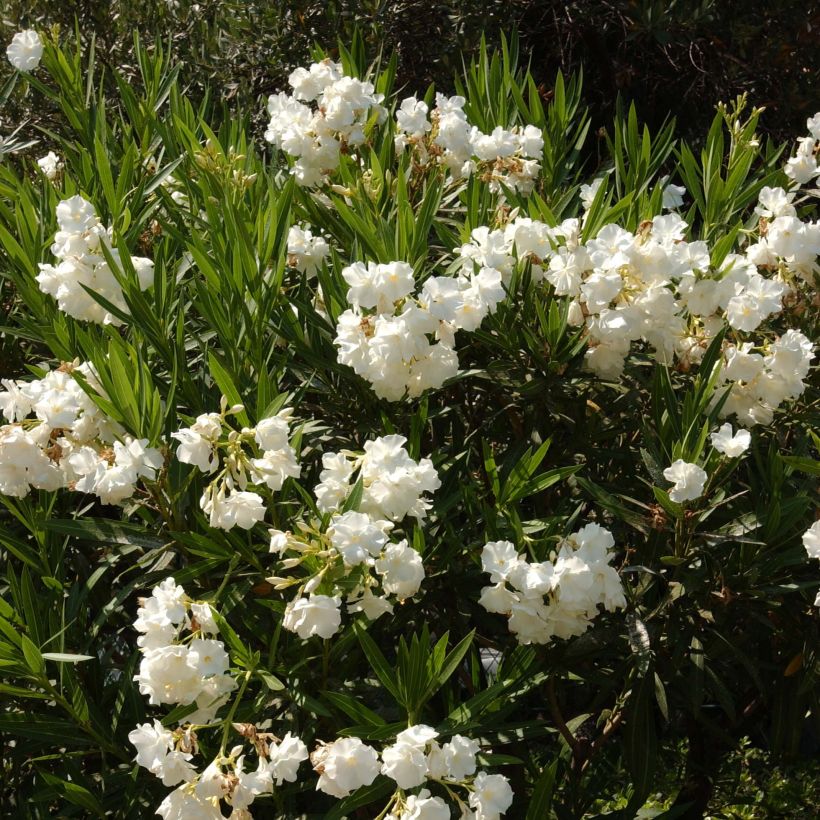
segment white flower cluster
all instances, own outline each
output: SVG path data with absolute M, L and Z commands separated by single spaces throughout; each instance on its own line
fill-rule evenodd
M 6 55 L 11 65 L 19 71 L 32 72 L 38 67 L 44 50 L 43 44 L 37 32 L 29 29 L 16 33 L 7 48 Z
M 349 612 L 363 612 L 371 621 L 393 610 L 392 597 L 401 602 L 417 594 L 425 575 L 421 555 L 404 539 L 395 543 L 389 539 L 395 524 L 408 515 L 422 518 L 430 503 L 423 495 L 438 488 L 440 482 L 429 458 L 415 463 L 403 446 L 407 440 L 400 436 L 389 436 L 366 442 L 364 454 L 338 453 L 324 455 L 321 482 L 315 489 L 318 508 L 324 513 L 332 513 L 328 522 L 297 522 L 295 533 L 271 530 L 271 552 L 280 556 L 281 572 L 300 568 L 302 574 L 297 577 L 278 575 L 268 579 L 278 590 L 300 585 L 297 594 L 286 606 L 283 626 L 305 640 L 315 635 L 325 639 L 336 633 L 341 625 L 341 604 L 344 597 Z M 340 510 L 351 489 L 351 481 L 356 470 L 362 483 L 362 495 L 358 510 Z
M 179 461 L 196 466 L 200 471 L 210 474 L 220 470 L 203 492 L 199 505 L 209 518 L 210 526 L 227 530 L 237 526 L 247 530 L 264 519 L 266 509 L 263 499 L 258 493 L 247 490 L 248 484 L 264 485 L 274 491 L 279 491 L 288 477 L 299 477 L 300 471 L 295 452 L 289 442 L 289 428 L 292 412 L 290 408 L 282 409 L 274 416 L 262 420 L 253 428 L 232 429 L 227 423 L 227 416 L 243 412 L 241 404 L 227 408 L 227 402 L 223 396 L 221 413 L 208 413 L 199 415 L 192 425 L 170 435 L 180 442 L 175 455 Z M 262 452 L 259 456 L 250 455 L 247 449 L 255 447 Z
M 771 423 L 775 410 L 785 401 L 798 398 L 805 391 L 805 382 L 814 353 L 814 345 L 801 331 L 790 329 L 772 343 L 763 342 L 758 348 L 751 342 L 736 344 L 725 344 L 723 352 L 723 364 L 720 375 L 723 383 L 730 384 L 729 396 L 721 411 L 722 416 L 733 414 L 748 425 L 762 424 L 767 425 Z
M 488 135 L 470 124 L 464 111 L 465 98 L 459 96 L 447 97 L 440 93 L 436 95 L 436 105 L 431 113 L 426 104 L 415 97 L 405 98 L 396 112 L 396 127 L 395 148 L 400 153 L 410 144 L 416 153 L 416 161 L 422 166 L 434 161 L 446 168 L 453 179 L 461 179 L 475 173 L 490 186 L 490 190 L 497 193 L 502 191 L 502 186 L 526 194 L 531 192 L 540 172 L 540 160 L 543 154 L 544 142 L 540 129 L 533 125 L 508 129 L 497 126 Z
M 521 644 L 546 644 L 554 638 L 569 638 L 584 633 L 598 613 L 600 605 L 610 612 L 627 605 L 618 573 L 609 564 L 613 557 L 614 540 L 610 532 L 596 524 L 590 523 L 564 540 L 554 561 L 528 562 L 509 541 L 487 542 L 482 553 L 482 565 L 493 585 L 483 588 L 479 603 L 490 612 L 509 616 L 509 627 Z
M 229 671 L 229 658 L 222 642 L 209 636 L 217 634 L 218 630 L 209 605 L 191 601 L 182 588 L 170 577 L 152 590 L 152 596 L 142 601 L 133 627 L 141 634 L 137 641 L 142 653 L 139 671 L 134 680 L 138 682 L 140 692 L 148 697 L 151 704 L 196 704 L 197 710 L 186 718 L 192 723 L 210 723 L 236 685 Z M 191 632 L 183 638 L 182 632 Z
M 818 260 L 820 253 L 820 220 L 803 222 L 797 217 L 793 201 L 796 195 L 795 191 L 787 192 L 782 188 L 763 187 L 755 211 L 761 219 L 761 229 L 757 240 L 746 248 L 745 257 L 751 263 L 767 271 L 773 271 L 786 281 L 794 275 L 809 285 L 813 284 L 814 274 L 819 271 Z M 745 302 L 736 303 L 734 312 L 739 318 L 745 314 L 741 309 Z M 753 280 L 752 293 L 761 290 L 757 280 Z M 761 312 L 753 307 L 752 315 Z M 731 325 L 742 329 L 740 325 Z
M 249 724 L 233 724 L 234 728 L 253 744 L 258 760 L 256 770 L 247 769 L 243 745 L 235 746 L 226 756 L 222 751 L 199 773 L 192 762 L 199 749 L 194 725 L 204 728 L 223 726 L 214 716 L 237 685 L 229 672 L 230 660 L 222 642 L 211 637 L 219 632 L 209 604 L 191 600 L 173 578 L 169 577 L 152 590 L 152 596 L 141 603 L 134 626 L 141 634 L 137 642 L 143 654 L 137 679 L 141 693 L 148 696 L 151 704 L 196 704 L 197 710 L 185 717 L 186 726 L 170 730 L 157 720 L 137 726 L 129 735 L 129 740 L 137 748 L 136 762 L 160 778 L 165 786 L 179 786 L 163 800 L 156 812 L 167 820 L 189 820 L 193 818 L 223 818 L 219 802 L 225 800 L 233 809 L 232 818 L 251 818 L 248 808 L 257 796 L 273 792 L 274 783 L 295 782 L 300 763 L 308 758 L 307 748 L 300 739 L 288 733 L 282 740 Z
M 121 286 L 103 255 L 102 246 L 106 247 L 116 263 L 120 266 L 121 252 L 112 245 L 111 232 L 102 225 L 93 205 L 78 195 L 57 204 L 56 212 L 59 229 L 55 236 L 51 251 L 60 261 L 58 265 L 39 263 L 40 272 L 36 277 L 41 291 L 55 298 L 61 311 L 76 319 L 105 324 L 120 325 L 123 321 L 109 312 L 88 293 L 87 288 L 103 297 L 122 312 L 128 313 Z M 137 276 L 140 288 L 144 290 L 153 284 L 153 261 L 142 257 L 129 257 Z
M 148 446 L 148 439 L 135 439 L 127 435 L 122 427 L 104 414 L 71 374 L 77 372 L 100 396 L 104 393 L 90 364 L 66 363 L 35 381 L 0 380 L 0 411 L 10 423 L 0 427 L 0 494 L 24 498 L 31 489 L 54 490 L 65 487 L 76 491 L 95 494 L 105 504 L 119 504 L 133 495 L 140 479 L 154 480 L 164 461 L 160 451 Z
M 247 758 L 242 745 L 237 745 L 226 755 L 215 758 L 197 778 L 195 773 L 164 799 L 156 812 L 166 820 L 219 820 L 224 817 L 220 801 L 224 801 L 233 809 L 229 817 L 235 820 L 249 820 L 252 816 L 248 809 L 258 796 L 273 793 L 274 784 L 297 781 L 299 764 L 308 758 L 307 749 L 301 740 L 289 733 L 279 742 L 267 733 L 261 734 L 254 733 L 254 744 L 258 756 L 257 769 L 247 768 Z
M 426 788 L 415 795 L 404 795 L 405 790 L 414 789 L 430 781 L 444 784 L 449 795 L 458 801 L 461 817 L 476 820 L 497 820 L 512 805 L 513 793 L 505 776 L 477 771 L 476 756 L 481 746 L 475 741 L 462 735 L 454 735 L 447 743 L 439 744 L 436 740 L 438 733 L 431 727 L 419 723 L 397 734 L 396 742 L 382 749 L 380 764 L 377 750 L 355 737 L 341 738 L 329 744 L 322 744 L 311 754 L 311 761 L 319 776 L 317 789 L 336 797 L 343 798 L 362 786 L 370 785 L 379 773 L 393 779 L 400 790 L 392 798 L 385 820 L 441 820 L 453 816 L 444 798 L 431 796 Z M 469 794 L 466 803 L 457 795 L 453 788 L 465 788 Z
M 381 122 L 387 114 L 381 104 L 384 95 L 376 93 L 372 83 L 344 75 L 342 66 L 328 59 L 305 68 L 298 68 L 288 77 L 293 94 L 280 93 L 269 97 L 267 109 L 271 119 L 265 134 L 265 139 L 295 159 L 291 172 L 300 186 L 313 187 L 323 184 L 330 173 L 337 168 L 341 153 L 360 145 L 365 141 L 365 129 L 371 117 Z M 315 110 L 308 103 L 315 103 Z
M 352 489 L 353 477 L 356 472 L 363 485 L 363 492 L 359 510 L 377 519 L 382 518 L 397 522 L 409 515 L 423 520 L 432 503 L 423 494 L 435 492 L 440 486 L 441 482 L 431 460 L 424 457 L 417 462 L 412 459 L 405 448 L 406 438 L 399 435 L 389 435 L 365 442 L 363 454 L 358 455 L 347 451 L 324 455 L 322 459 L 323 470 L 320 474 L 320 483 L 315 489 L 318 509 L 325 514 L 341 507 Z
M 289 230 L 287 241 L 288 264 L 299 271 L 307 274 L 308 278 L 313 278 L 331 251 L 327 241 L 322 235 L 313 233 L 313 229 L 308 226 L 292 226 Z
M 717 271 L 711 264 L 709 249 L 703 241 L 687 242 L 684 238 L 688 225 L 675 213 L 657 216 L 634 234 L 613 223 L 603 226 L 594 238 L 581 242 L 581 221 L 569 218 L 554 228 L 529 218 L 515 217 L 502 229 L 474 228 L 470 242 L 459 250 L 464 263 L 500 273 L 501 281 L 508 284 L 517 260 L 529 260 L 534 281 L 547 280 L 557 296 L 570 298 L 569 322 L 585 328 L 588 344 L 585 359 L 587 366 L 604 379 L 618 379 L 634 342 L 646 342 L 664 364 L 676 359 L 685 367 L 700 361 L 711 339 L 725 325 L 744 334 L 757 330 L 765 319 L 781 310 L 784 297 L 793 294 L 794 278 L 807 282 L 816 269 L 820 248 L 820 222 L 805 223 L 783 212 L 783 189 L 764 189 L 761 198 L 766 213 L 777 214 L 757 242 L 747 247 L 744 255 L 730 253 Z M 752 340 L 723 346 L 722 377 L 732 390 L 721 414 L 734 414 L 746 424 L 769 423 L 777 406 L 802 394 L 814 347 L 802 332 L 791 329 L 775 342 L 759 339 L 759 355 Z M 773 279 L 760 272 L 777 271 Z
M 817 162 L 818 148 L 818 142 L 820 142 L 820 111 L 807 120 L 808 135 L 798 140 L 797 150 L 794 156 L 790 157 L 786 163 L 785 172 L 797 185 L 804 185 L 820 174 L 820 167 Z
M 434 276 L 427 278 L 419 292 L 411 296 L 415 288 L 413 268 L 403 261 L 384 264 L 357 262 L 343 269 L 342 275 L 350 287 L 346 298 L 352 307 L 339 317 L 335 345 L 339 348 L 338 361 L 353 368 L 356 373 L 369 381 L 379 397 L 393 401 L 421 395 L 425 390 L 437 388 L 458 372 L 458 357 L 454 347 L 456 330 L 474 330 L 505 296 L 500 277 L 494 270 L 464 271 L 456 277 Z

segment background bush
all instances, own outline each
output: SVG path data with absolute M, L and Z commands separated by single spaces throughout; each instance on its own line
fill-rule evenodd
M 594 130 L 611 122 L 617 97 L 636 102 L 642 118 L 656 128 L 670 115 L 678 117 L 680 134 L 690 138 L 705 133 L 715 104 L 746 92 L 752 104 L 768 108 L 762 129 L 780 139 L 790 138 L 819 107 L 820 54 L 816 46 L 820 9 L 792 0 L 574 0 L 565 3 L 545 0 L 344 0 L 276 2 L 225 0 L 133 0 L 81 0 L 75 4 L 51 0 L 7 0 L 2 14 L 8 38 L 15 29 L 58 23 L 69 31 L 77 18 L 82 38 L 96 37 L 100 62 L 133 74 L 133 32 L 140 32 L 144 42 L 169 42 L 173 56 L 185 66 L 185 79 L 195 100 L 208 91 L 235 110 L 251 108 L 259 96 L 283 86 L 290 70 L 305 63 L 316 41 L 332 51 L 337 38 L 348 40 L 357 28 L 371 53 L 397 54 L 397 88 L 421 89 L 433 81 L 441 91 L 451 90 L 453 76 L 478 50 L 482 37 L 497 46 L 501 32 L 519 31 L 522 57 L 546 95 L 558 68 L 566 74 L 583 70 Z

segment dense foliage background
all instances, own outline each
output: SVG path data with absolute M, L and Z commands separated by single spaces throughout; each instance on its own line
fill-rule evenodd
M 820 56 L 816 47 L 820 13 L 813 5 L 787 0 L 574 0 L 560 3 L 547 0 L 367 0 L 268 2 L 221 0 L 133 0 L 85 0 L 69 4 L 53 0 L 6 0 L 2 16 L 7 31 L 58 24 L 66 31 L 78 24 L 82 38 L 96 37 L 100 62 L 130 74 L 134 71 L 133 32 L 138 31 L 146 42 L 161 39 L 185 68 L 185 84 L 196 100 L 207 90 L 236 110 L 244 110 L 262 95 L 284 86 L 290 70 L 306 63 L 316 41 L 332 51 L 337 38 L 347 41 L 359 29 L 371 53 L 397 54 L 397 88 L 422 89 L 433 81 L 441 91 L 452 90 L 453 76 L 478 51 L 482 37 L 497 46 L 501 33 L 519 30 L 522 60 L 529 65 L 537 84 L 548 94 L 556 71 L 585 73 L 585 101 L 590 107 L 594 131 L 610 122 L 618 96 L 637 103 L 644 121 L 658 128 L 669 115 L 677 117 L 681 134 L 691 138 L 702 134 L 710 122 L 714 103 L 748 92 L 751 103 L 770 109 L 762 128 L 782 140 L 793 136 L 817 109 Z
M 346 304 L 342 266 L 360 258 L 388 263 L 399 253 L 419 271 L 443 271 L 473 228 L 506 220 L 511 206 L 544 221 L 581 215 L 580 185 L 607 170 L 613 183 L 591 210 L 598 226 L 616 220 L 636 234 L 659 209 L 663 176 L 687 186 L 688 239 L 717 243 L 757 229 L 756 200 L 763 185 L 786 185 L 782 164 L 817 106 L 812 14 L 794 4 L 674 3 L 239 3 L 6 3 L 7 30 L 60 23 L 60 43 L 31 82 L 2 69 L 2 130 L 40 139 L 37 147 L 5 156 L 0 171 L 1 377 L 28 378 L 42 361 L 93 360 L 108 387 L 107 412 L 155 444 L 228 395 L 257 423 L 276 397 L 287 395 L 304 430 L 299 485 L 309 491 L 319 479 L 319 456 L 399 431 L 412 456 L 431 456 L 443 481 L 428 523 L 401 525 L 428 568 L 422 595 L 368 626 L 305 642 L 280 628 L 284 604 L 265 579 L 272 570 L 265 534 L 213 530 L 197 508 L 204 478 L 168 456 L 161 485 L 124 510 L 79 493 L 35 491 L 25 499 L 2 499 L 1 671 L 2 808 L 6 816 L 148 817 L 168 790 L 134 763 L 127 733 L 154 714 L 131 681 L 139 662 L 133 625 L 138 599 L 169 574 L 218 609 L 235 663 L 255 674 L 236 719 L 269 720 L 311 742 L 350 731 L 376 743 L 393 736 L 411 712 L 384 681 L 420 668 L 435 640 L 465 652 L 445 673 L 425 667 L 432 689 L 412 713 L 444 731 L 474 732 L 492 752 L 486 765 L 509 776 L 517 799 L 507 817 L 776 817 L 810 813 L 818 800 L 818 622 L 813 603 L 818 578 L 800 541 L 816 514 L 820 396 L 815 366 L 803 394 L 755 432 L 745 459 L 725 465 L 702 508 L 680 510 L 661 492 L 663 467 L 717 423 L 709 372 L 658 365 L 645 348 L 636 349 L 623 379 L 595 379 L 583 368 L 583 341 L 568 321 L 564 303 L 522 266 L 507 301 L 458 347 L 464 376 L 413 401 L 385 402 L 336 358 L 332 323 Z M 483 128 L 536 121 L 549 146 L 534 199 L 489 191 L 474 180 L 448 192 L 435 174 L 396 194 L 391 131 L 374 132 L 360 162 L 343 164 L 329 205 L 288 181 L 284 159 L 264 144 L 264 96 L 279 89 L 317 42 L 363 77 L 380 51 L 379 89 L 399 98 L 436 87 L 463 91 Z M 482 544 L 508 538 L 542 559 L 560 538 L 593 518 L 613 531 L 629 602 L 626 613 L 603 614 L 581 639 L 519 647 L 501 618 L 479 607 Z M 69 319 L 33 282 L 37 263 L 49 260 L 57 202 L 77 192 L 91 200 L 121 246 L 153 260 L 156 277 L 151 295 L 124 281 L 132 322 L 119 331 Z M 256 816 L 376 817 L 387 788 L 341 807 L 304 779 L 253 810 Z M 316 285 L 287 264 L 287 228 L 307 222 L 324 230 L 334 250 Z M 793 326 L 818 339 L 817 291 L 785 307 L 766 330 L 770 338 Z M 37 175 L 32 162 L 52 146 L 65 164 L 54 185 Z M 285 512 L 308 507 L 294 481 L 274 498 Z M 748 90 L 750 106 L 715 116 L 714 104 Z M 816 197 L 799 201 L 801 219 L 817 218 Z M 492 51 L 514 21 L 521 40 Z M 42 653 L 88 655 L 75 664 Z M 400 658 L 400 638 L 416 647 Z M 585 74 L 557 77 L 558 67 Z

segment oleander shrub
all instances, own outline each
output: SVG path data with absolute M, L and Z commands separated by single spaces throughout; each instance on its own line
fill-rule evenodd
M 760 136 L 761 111 L 742 97 L 719 106 L 698 147 L 678 135 L 674 120 L 652 130 L 624 105 L 598 140 L 599 168 L 589 170 L 590 120 L 579 77 L 557 74 L 546 91 L 515 60 L 515 47 L 483 48 L 454 79 L 455 96 L 396 85 L 397 55 L 369 53 L 360 34 L 331 59 L 319 49 L 260 110 L 242 106 L 229 118 L 187 90 L 186 66 L 136 37 L 128 69 L 101 68 L 84 41 L 43 31 L 15 36 L 3 101 L 54 112 L 47 154 L 20 133 L 6 140 L 0 178 L 3 379 L 0 394 L 0 669 L 3 802 L 7 816 L 431 818 L 728 817 L 765 779 L 726 774 L 763 756 L 788 773 L 816 762 L 818 705 L 817 341 L 819 114 L 787 144 Z M 811 811 L 810 792 L 778 786 L 765 804 Z

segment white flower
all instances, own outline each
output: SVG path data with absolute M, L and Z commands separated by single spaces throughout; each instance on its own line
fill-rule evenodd
M 398 786 L 403 789 L 415 788 L 425 781 L 427 771 L 424 747 L 402 742 L 386 747 L 382 752 L 382 762 L 381 773 L 395 780 Z
M 684 186 L 678 186 L 666 182 L 663 192 L 662 199 L 662 208 L 665 210 L 670 210 L 678 208 L 683 204 L 683 198 L 687 191 Z
M 374 620 L 380 617 L 384 614 L 393 612 L 393 605 L 388 601 L 386 596 L 382 597 L 374 595 L 371 590 L 367 587 L 359 598 L 353 599 L 348 597 L 348 611 L 353 612 L 363 612 L 369 620 Z
M 168 786 L 175 786 L 182 782 L 191 782 L 196 775 L 196 770 L 190 762 L 192 755 L 191 753 L 174 750 L 169 752 L 160 766 L 152 772 L 161 778 L 163 785 Z
M 35 70 L 39 64 L 43 51 L 43 44 L 37 32 L 33 30 L 26 30 L 16 33 L 13 37 L 11 42 L 7 48 L 6 53 L 9 61 L 13 67 L 20 71 L 30 72 Z
M 204 634 L 209 634 L 214 635 L 218 633 L 218 628 L 214 619 L 212 609 L 208 603 L 190 603 L 192 615 L 195 619 L 199 629 Z
M 273 554 L 282 554 L 287 547 L 288 543 L 288 533 L 274 529 L 269 530 L 270 540 L 269 552 Z
M 582 204 L 585 210 L 588 210 L 591 206 L 599 190 L 605 181 L 605 177 L 598 177 L 590 184 L 582 184 L 580 188 L 580 196 Z
M 710 438 L 712 443 L 717 451 L 731 458 L 736 458 L 740 456 L 749 448 L 751 441 L 751 435 L 748 430 L 739 429 L 737 433 L 733 435 L 731 424 L 725 423 L 716 431 L 711 434 Z
M 474 808 L 481 818 L 496 818 L 509 808 L 513 800 L 513 793 L 508 781 L 504 776 L 496 774 L 490 775 L 482 771 L 477 774 L 473 784 L 473 790 L 469 798 L 469 805 Z
M 204 800 L 216 798 L 218 799 L 226 796 L 230 788 L 230 780 L 222 769 L 217 760 L 213 760 L 206 768 L 200 776 L 195 786 L 194 790 L 197 796 Z
M 429 790 L 423 789 L 416 795 L 408 795 L 403 809 L 398 820 L 449 820 L 451 813 L 450 809 L 442 798 L 431 796 Z
M 218 464 L 218 457 L 215 451 L 215 444 L 218 440 L 222 428 L 220 414 L 213 413 L 201 414 L 190 428 L 182 428 L 170 436 L 180 442 L 175 455 L 179 461 L 196 466 L 200 471 L 208 473 L 214 471 Z
M 297 771 L 301 762 L 308 759 L 307 747 L 299 738 L 288 732 L 278 744 L 269 746 L 269 767 L 271 774 L 278 786 L 283 782 L 294 782 L 297 778 Z
M 375 571 L 382 576 L 382 586 L 387 594 L 395 594 L 401 601 L 411 597 L 417 593 L 425 576 L 421 555 L 404 540 L 398 543 L 388 545 L 380 558 L 375 561 Z
M 365 514 L 353 511 L 349 511 L 343 514 L 333 516 L 327 532 L 333 546 L 342 556 L 346 566 L 355 566 L 369 560 L 372 557 L 378 556 L 388 540 L 388 534 L 394 525 L 387 521 L 375 521 Z
M 307 274 L 309 278 L 314 276 L 330 252 L 330 248 L 325 238 L 320 235 L 314 235 L 311 228 L 307 226 L 303 228 L 292 226 L 289 231 L 287 241 L 288 264 L 300 271 Z
M 493 583 L 497 584 L 508 579 L 511 572 L 518 567 L 521 561 L 516 549 L 512 543 L 507 541 L 499 541 L 495 542 L 488 542 L 483 548 L 481 557 L 483 570 L 490 574 L 490 579 Z
M 156 811 L 164 820 L 225 820 L 217 805 L 211 801 L 202 799 L 188 787 L 184 784 L 166 796 Z
M 326 639 L 331 637 L 338 631 L 341 621 L 340 598 L 323 595 L 312 595 L 308 598 L 298 598 L 288 603 L 283 620 L 283 626 L 290 631 L 297 633 L 301 639 L 305 640 L 314 635 Z
M 685 462 L 679 458 L 669 467 L 665 469 L 663 474 L 666 479 L 674 484 L 673 488 L 669 491 L 669 497 L 673 502 L 680 503 L 698 498 L 702 493 L 708 477 L 705 471 L 695 464 Z
M 211 526 L 228 530 L 236 526 L 245 529 L 251 529 L 255 524 L 264 520 L 266 509 L 262 498 L 257 493 L 246 491 L 234 491 L 229 496 L 213 498 L 209 501 L 203 497 L 206 503 L 201 504 L 204 511 L 209 514 Z
M 414 285 L 413 268 L 404 262 L 393 262 L 386 264 L 356 262 L 342 270 L 342 276 L 350 286 L 347 296 L 349 303 L 356 308 L 376 308 L 380 314 L 389 311 L 395 303 L 412 292 Z
M 820 559 L 820 520 L 818 520 L 803 534 L 802 539 L 803 545 L 809 557 L 813 559 Z
M 332 743 L 320 746 L 311 755 L 311 763 L 319 775 L 316 789 L 336 797 L 343 798 L 362 786 L 370 785 L 379 773 L 380 767 L 376 750 L 362 742 L 358 737 L 339 738 Z
M 258 795 L 272 792 L 273 786 L 272 778 L 267 761 L 260 757 L 256 771 L 244 771 L 245 756 L 243 755 L 236 760 L 235 773 L 237 780 L 230 798 L 231 805 L 235 811 L 246 809 L 250 806 Z
M 503 581 L 494 585 L 482 588 L 480 597 L 478 603 L 489 612 L 499 614 L 509 614 L 516 599 L 515 595 L 508 589 Z
M 433 493 L 442 484 L 430 459 L 424 457 L 416 463 L 409 455 L 404 447 L 406 440 L 403 436 L 391 435 L 366 442 L 364 446 L 365 454 L 362 459 L 361 476 L 364 483 L 364 490 L 360 509 L 374 517 L 398 521 L 409 515 L 422 519 L 431 503 L 422 497 L 427 492 Z
M 302 469 L 297 462 L 295 452 L 290 445 L 286 445 L 281 449 L 264 451 L 261 458 L 251 458 L 250 463 L 250 473 L 252 480 L 256 483 L 263 483 L 273 490 L 280 490 L 288 477 L 298 478 Z
M 254 439 L 263 451 L 273 451 L 286 449 L 289 445 L 288 439 L 289 433 L 289 423 L 292 412 L 292 408 L 287 408 L 274 416 L 261 420 L 256 426 L 254 432 Z
M 62 470 L 49 459 L 32 433 L 16 425 L 0 426 L 0 493 L 21 498 L 27 495 L 31 488 L 47 490 L 55 490 L 62 486 L 64 482 Z
M 446 769 L 448 778 L 457 781 L 461 781 L 473 775 L 476 770 L 476 755 L 480 748 L 479 742 L 460 735 L 454 735 L 449 742 L 441 745 L 441 752 L 444 765 Z
M 205 677 L 224 674 L 229 668 L 229 658 L 222 642 L 217 640 L 196 638 L 191 641 L 187 658 L 188 664 L 194 668 L 200 677 Z
M 147 723 L 139 725 L 129 733 L 128 739 L 137 749 L 135 760 L 139 765 L 155 773 L 155 769 L 160 768 L 168 753 L 174 746 L 173 733 L 163 727 L 161 723 L 155 719 L 152 724 Z
M 396 111 L 396 120 L 398 129 L 411 137 L 419 138 L 431 130 L 431 123 L 427 120 L 428 107 L 423 101 L 419 101 L 414 96 L 403 100 L 400 107 Z
M 201 691 L 202 680 L 195 667 L 188 664 L 188 647 L 184 645 L 169 645 L 145 650 L 138 673 L 134 679 L 138 682 L 140 693 L 147 696 L 152 705 L 167 703 L 174 704 L 189 704 L 194 702 Z
M 47 179 L 51 180 L 55 179 L 59 170 L 62 166 L 62 163 L 57 155 L 53 151 L 49 151 L 49 153 L 43 157 L 37 160 L 37 164 L 43 174 Z

